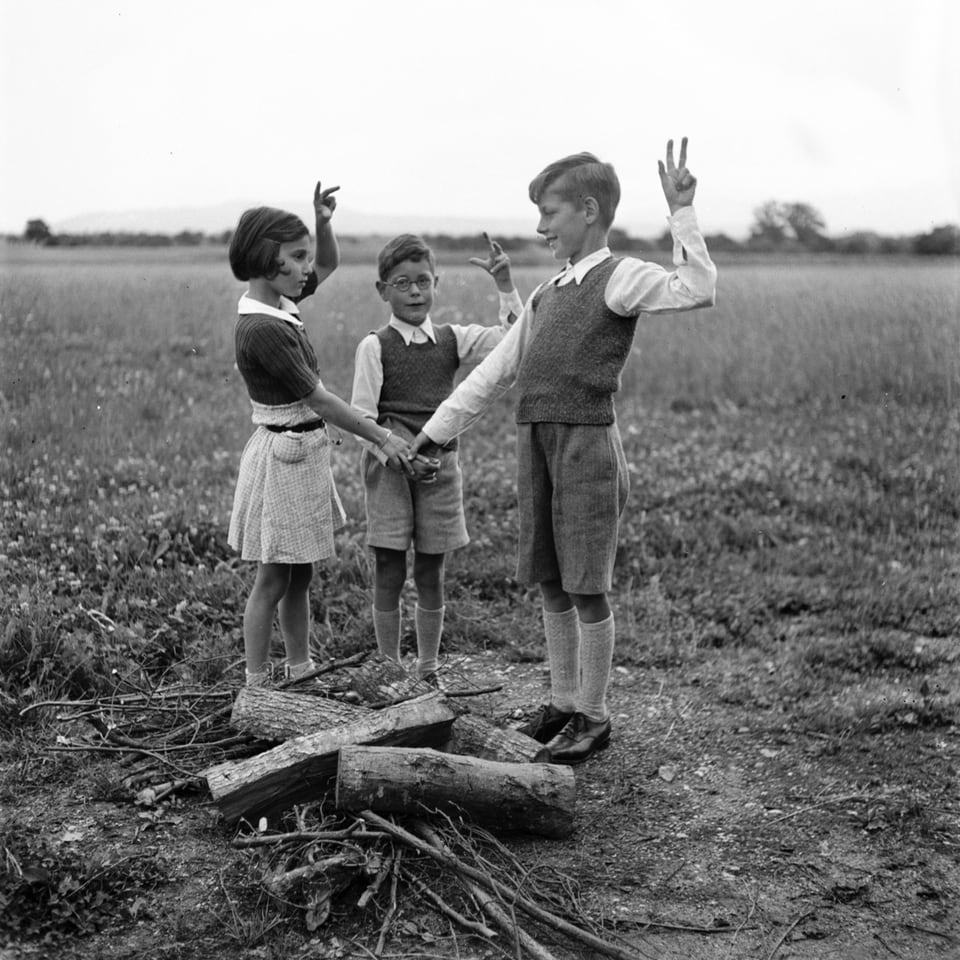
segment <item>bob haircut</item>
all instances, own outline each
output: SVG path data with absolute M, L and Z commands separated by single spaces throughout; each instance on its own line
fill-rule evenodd
M 246 210 L 241 216 L 232 236 L 229 249 L 229 261 L 234 276 L 241 282 L 260 277 L 271 280 L 277 276 L 279 269 L 278 252 L 281 244 L 298 240 L 310 234 L 302 219 L 293 214 L 276 208 L 263 206 Z
M 612 164 L 602 162 L 593 153 L 583 152 L 562 158 L 548 165 L 529 184 L 529 199 L 537 205 L 546 190 L 555 189 L 566 201 L 582 204 L 586 197 L 593 197 L 597 202 L 602 225 L 608 229 L 612 224 L 620 198 L 620 183 Z
M 406 233 L 399 235 L 388 242 L 378 254 L 378 277 L 383 282 L 397 265 L 407 260 L 418 261 L 427 260 L 431 273 L 436 274 L 436 261 L 434 253 L 430 247 L 420 236 Z

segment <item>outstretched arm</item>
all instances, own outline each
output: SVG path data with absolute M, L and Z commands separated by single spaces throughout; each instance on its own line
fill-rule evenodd
M 682 207 L 692 205 L 695 193 L 697 180 L 686 167 L 687 137 L 682 137 L 679 158 L 679 165 L 675 164 L 673 153 L 673 140 L 668 140 L 666 151 L 666 162 L 658 161 L 659 174 L 664 194 L 668 204 L 671 215 Z
M 340 189 L 339 186 L 323 189 L 319 180 L 315 188 L 313 203 L 315 214 L 315 229 L 316 237 L 314 261 L 314 270 L 317 276 L 317 284 L 323 282 L 338 266 L 340 261 L 338 243 L 331 223 L 337 200 L 333 194 Z

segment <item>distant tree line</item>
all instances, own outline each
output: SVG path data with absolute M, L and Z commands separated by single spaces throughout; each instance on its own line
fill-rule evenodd
M 784 203 L 770 199 L 753 210 L 753 220 L 747 240 L 739 241 L 723 233 L 707 234 L 706 240 L 710 250 L 719 253 L 775 253 L 908 254 L 960 256 L 960 226 L 945 223 L 924 234 L 887 236 L 870 231 L 860 231 L 836 237 L 827 235 L 825 219 L 815 207 L 803 202 Z M 213 234 L 184 230 L 172 235 L 142 232 L 54 233 L 43 219 L 32 219 L 26 225 L 21 240 L 39 245 L 67 247 L 86 246 L 172 247 L 228 244 L 232 234 L 231 229 Z M 630 236 L 625 230 L 615 227 L 610 231 L 610 246 L 617 251 L 638 254 L 672 250 L 673 242 L 669 229 L 653 239 Z M 423 237 L 434 249 L 453 252 L 476 250 L 477 236 L 427 233 Z M 497 238 L 507 253 L 528 250 L 532 244 L 529 237 L 508 236 Z

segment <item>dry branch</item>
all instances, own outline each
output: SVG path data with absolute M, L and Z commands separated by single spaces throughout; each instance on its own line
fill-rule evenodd
M 508 885 L 465 863 L 453 854 L 449 854 L 370 810 L 358 813 L 363 820 L 383 830 L 402 842 L 497 894 L 503 902 L 515 904 L 530 916 L 544 924 L 548 929 L 558 932 L 587 945 L 597 952 L 618 960 L 640 960 L 637 954 L 628 951 L 572 924 L 563 918 L 544 909 Z

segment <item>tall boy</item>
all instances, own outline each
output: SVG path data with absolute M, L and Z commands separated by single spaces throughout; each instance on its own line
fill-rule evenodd
M 411 441 L 440 403 L 451 393 L 459 367 L 477 364 L 499 344 L 523 305 L 512 283 L 509 261 L 497 243 L 488 240 L 488 257 L 469 260 L 492 275 L 500 292 L 500 326 L 434 324 L 429 316 L 438 283 L 434 253 L 420 237 L 405 233 L 391 240 L 379 254 L 377 291 L 392 310 L 388 324 L 362 339 L 356 351 L 352 405 L 402 438 Z M 413 575 L 417 593 L 415 620 L 418 650 L 416 676 L 429 678 L 436 674 L 444 617 L 443 565 L 446 553 L 468 544 L 462 497 L 462 479 L 455 439 L 440 445 L 428 445 L 422 452 L 438 461 L 424 473 L 423 461 L 416 463 L 420 482 L 386 468 L 383 457 L 373 445 L 365 445 L 360 464 L 364 481 L 368 543 L 375 553 L 373 618 L 378 650 L 399 663 L 401 630 L 400 595 L 407 576 L 407 551 L 414 547 Z
M 615 637 L 614 620 L 607 597 L 611 588 L 619 520 L 628 492 L 628 476 L 613 403 L 640 314 L 685 310 L 714 304 L 716 276 L 692 207 L 696 181 L 686 166 L 686 137 L 675 165 L 672 140 L 667 143 L 666 162 L 658 163 L 674 244 L 674 271 L 634 258 L 614 258 L 606 243 L 621 191 L 614 169 L 588 152 L 572 155 L 548 165 L 530 184 L 529 195 L 541 214 L 537 229 L 565 268 L 534 291 L 508 335 L 423 426 L 411 449 L 415 451 L 430 442 L 447 443 L 471 425 L 494 399 L 515 383 L 517 388 L 519 533 L 518 580 L 540 586 L 551 686 L 550 700 L 522 730 L 545 744 L 537 760 L 575 765 L 609 744 L 611 728 L 606 697 Z

